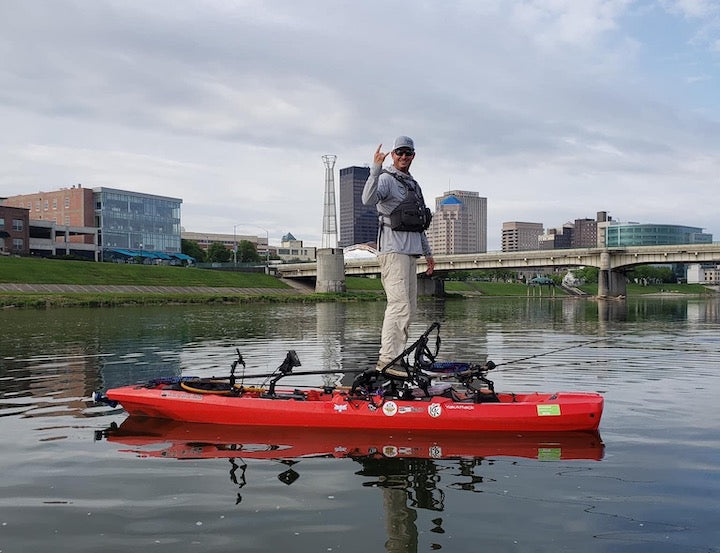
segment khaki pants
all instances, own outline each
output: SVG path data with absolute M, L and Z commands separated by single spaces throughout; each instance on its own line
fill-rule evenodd
M 378 260 L 380 265 L 382 283 L 386 294 L 387 302 L 382 329 L 381 344 L 379 356 L 378 368 L 382 368 L 399 355 L 406 348 L 410 321 L 417 308 L 417 276 L 416 269 L 417 261 L 416 257 L 404 254 L 393 253 L 379 254 Z

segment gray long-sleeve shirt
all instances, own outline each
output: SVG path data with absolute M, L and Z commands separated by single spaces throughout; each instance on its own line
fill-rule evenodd
M 397 207 L 407 194 L 406 188 L 396 179 L 390 175 L 382 172 L 382 165 L 373 163 L 370 173 L 363 190 L 362 197 L 363 204 L 368 205 L 375 204 L 379 215 L 388 216 Z M 432 252 L 424 232 L 418 232 L 396 231 L 381 223 L 378 234 L 378 250 L 382 253 L 401 253 L 409 255 L 423 255 L 427 257 L 431 256 Z M 386 171 L 396 173 L 405 179 L 413 182 L 420 192 L 420 187 L 410 174 L 401 172 L 393 166 L 389 166 Z

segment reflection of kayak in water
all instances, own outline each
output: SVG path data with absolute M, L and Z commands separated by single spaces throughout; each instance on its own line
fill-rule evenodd
M 263 459 L 289 459 L 311 457 L 361 458 L 365 457 L 446 459 L 500 457 L 517 457 L 543 460 L 602 459 L 604 447 L 598 432 L 486 432 L 436 432 L 294 428 L 200 424 L 130 416 L 119 426 L 106 431 L 107 440 L 128 446 L 130 451 L 141 456 L 185 459 L 237 457 Z

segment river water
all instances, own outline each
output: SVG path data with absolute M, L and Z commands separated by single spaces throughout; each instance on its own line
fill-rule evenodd
M 442 323 L 440 359 L 504 363 L 490 375 L 499 391 L 596 391 L 605 395 L 605 410 L 598 435 L 537 438 L 529 435 L 439 437 L 410 449 L 395 436 L 369 437 L 315 432 L 261 433 L 239 430 L 220 435 L 169 425 L 128 428 L 123 410 L 94 405 L 91 392 L 161 376 L 225 376 L 239 349 L 251 374 L 275 370 L 289 349 L 296 349 L 304 370 L 338 371 L 334 376 L 295 377 L 287 382 L 297 386 L 348 381 L 341 371 L 374 365 L 384 306 L 383 302 L 96 309 L 4 310 L 0 314 L 0 553 L 128 551 L 301 552 L 435 551 L 552 552 L 720 552 L 720 471 L 720 303 L 719 299 L 647 298 L 608 303 L 573 299 L 526 298 L 423 301 L 410 337 L 419 336 L 434 320 Z

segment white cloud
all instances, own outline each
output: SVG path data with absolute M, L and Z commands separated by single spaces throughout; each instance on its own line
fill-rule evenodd
M 419 152 L 412 169 L 431 199 L 449 187 L 476 190 L 488 198 L 489 246 L 498 248 L 502 220 L 534 220 L 552 226 L 605 209 L 618 218 L 696 224 L 718 233 L 713 207 L 720 146 L 720 116 L 717 91 L 717 2 L 689 2 L 532 0 L 507 2 L 498 0 L 401 3 L 260 1 L 146 2 L 49 0 L 33 2 L 7 0 L 0 5 L 0 117 L 9 131 L 0 136 L 0 196 L 81 183 L 85 186 L 112 186 L 183 198 L 183 225 L 190 231 L 226 232 L 242 220 L 268 228 L 275 240 L 288 231 L 312 244 L 320 241 L 325 153 L 338 154 L 337 168 L 368 163 L 378 142 L 388 145 L 398 133 L 415 137 Z M 684 33 L 667 33 L 668 23 L 676 24 Z

